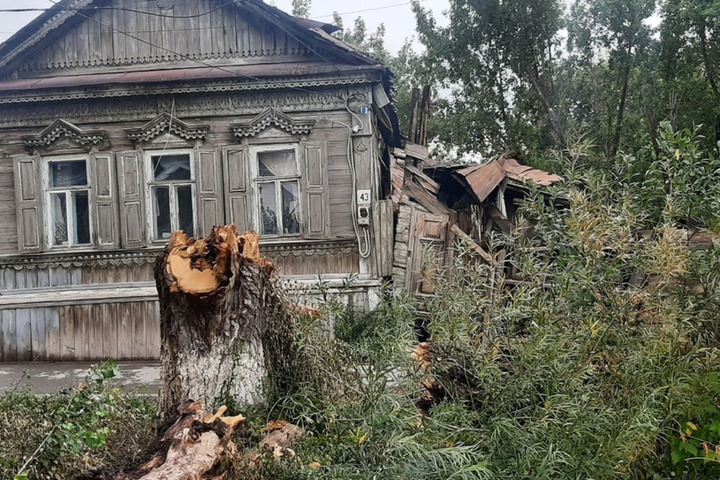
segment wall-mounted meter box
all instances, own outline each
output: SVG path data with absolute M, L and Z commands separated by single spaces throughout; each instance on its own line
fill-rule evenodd
M 357 219 L 358 225 L 364 225 L 362 226 L 370 225 L 371 191 L 369 190 L 357 190 Z

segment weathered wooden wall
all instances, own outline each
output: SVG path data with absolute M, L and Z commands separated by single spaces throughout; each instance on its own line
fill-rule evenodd
M 0 330 L 0 359 L 4 362 L 27 361 L 71 361 L 94 360 L 109 358 L 130 360 L 158 358 L 160 345 L 159 322 L 159 309 L 156 300 L 125 303 L 109 303 L 69 306 L 32 308 L 13 308 L 0 311 L 2 326 Z
M 310 144 L 322 145 L 325 157 L 323 161 L 327 185 L 325 194 L 327 203 L 328 227 L 322 237 L 330 239 L 349 239 L 355 236 L 351 211 L 352 183 L 347 157 L 350 132 L 344 126 L 353 122 L 349 113 L 335 110 L 304 112 L 296 116 L 300 119 L 306 118 L 316 120 L 316 126 L 304 141 Z M 0 239 L 0 255 L 18 253 L 13 168 L 12 156 L 27 155 L 27 149 L 21 137 L 38 133 L 48 125 L 43 124 L 18 128 L 2 128 L 2 115 L 4 107 L 0 106 L 0 186 L 5 187 L 0 189 L 0 229 L 7 233 Z M 218 116 L 182 120 L 210 125 L 210 129 L 201 149 L 217 150 L 216 167 L 222 171 L 220 151 L 224 148 L 233 148 L 239 144 L 229 126 L 230 122 L 253 119 L 254 115 L 248 114 L 243 116 Z M 115 156 L 124 151 L 135 151 L 136 145 L 128 139 L 126 129 L 136 128 L 155 118 L 151 114 L 133 121 L 117 120 L 108 124 L 97 122 L 75 124 L 81 128 L 89 130 L 99 129 L 107 131 L 107 141 L 99 153 L 108 153 Z M 187 148 L 195 145 L 174 137 L 168 143 L 164 137 L 159 140 L 143 146 L 139 153 L 167 148 Z M 251 146 L 267 144 L 272 141 L 289 144 L 300 140 L 289 135 L 273 137 L 266 135 L 262 138 L 252 139 L 247 143 Z M 358 178 L 369 177 L 370 164 L 366 161 L 358 164 Z M 46 154 L 52 156 L 72 153 L 81 154 L 77 149 L 56 149 Z M 58 117 L 73 122 L 79 121 L 62 113 L 63 105 L 58 105 Z M 229 212 L 226 211 L 223 223 L 230 223 Z M 251 205 L 247 205 L 249 219 L 252 219 Z M 256 229 L 250 222 L 245 228 Z
M 279 62 L 310 56 L 310 49 L 282 29 L 264 24 L 251 15 L 240 12 L 235 5 L 209 0 L 175 0 L 171 9 L 158 8 L 158 3 L 145 0 L 125 0 L 115 2 L 114 8 L 100 9 L 94 13 L 86 13 L 84 19 L 68 33 L 56 39 L 19 68 L 17 74 L 21 77 L 39 76 L 58 69 L 64 70 L 102 68 L 106 71 L 146 63 L 171 63 L 176 68 L 186 62 L 190 66 L 197 66 L 197 61 L 220 60 L 249 63 L 257 60 Z M 139 13 L 150 12 L 155 15 Z

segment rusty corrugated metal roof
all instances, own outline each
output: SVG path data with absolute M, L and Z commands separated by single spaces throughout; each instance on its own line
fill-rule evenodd
M 558 175 L 557 175 L 541 170 L 532 168 L 518 163 L 517 160 L 510 158 L 505 158 L 503 166 L 506 172 L 508 178 L 522 182 L 532 181 L 536 184 L 542 186 L 549 186 L 564 179 Z
M 524 183 L 532 182 L 540 186 L 549 186 L 563 180 L 561 176 L 520 164 L 517 160 L 506 155 L 501 155 L 500 157 L 486 164 L 479 165 L 457 169 L 454 173 L 464 179 L 468 186 L 480 202 L 484 202 L 487 198 L 505 179 L 509 179 Z
M 473 191 L 480 202 L 483 202 L 500 184 L 506 177 L 506 173 L 501 162 L 495 160 L 490 163 L 466 168 L 457 171 L 456 174 L 460 175 L 465 178 L 469 186 Z

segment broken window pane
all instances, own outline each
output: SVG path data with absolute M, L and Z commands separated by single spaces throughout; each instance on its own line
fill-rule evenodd
M 169 155 L 153 156 L 152 159 L 153 175 L 155 181 L 191 180 L 190 156 L 187 154 L 173 154 Z
M 299 206 L 298 185 L 297 181 L 281 182 L 282 195 L 283 219 L 283 233 L 288 234 L 296 234 L 300 233 Z
M 72 193 L 72 209 L 74 216 L 74 244 L 91 244 L 90 231 L 90 221 L 89 198 L 88 191 L 81 191 Z
M 87 179 L 87 173 L 86 162 L 83 160 L 71 160 L 69 161 L 53 161 L 48 163 L 49 171 L 49 184 L 50 188 L 76 186 L 85 186 L 88 184 Z
M 295 155 L 295 149 L 289 150 L 265 151 L 257 152 L 259 175 L 260 177 L 285 176 L 292 176 L 297 175 L 297 165 Z
M 276 195 L 276 187 L 275 183 L 263 183 L 258 186 L 259 190 L 260 206 L 261 234 L 270 235 L 278 235 Z
M 66 193 L 55 193 L 50 195 L 51 231 L 53 245 L 68 245 L 68 231 L 67 212 Z
M 156 239 L 169 239 L 171 235 L 170 200 L 169 195 L 169 187 L 157 187 L 153 189 L 153 193 L 155 222 L 155 235 Z
M 177 203 L 179 224 L 178 228 L 190 237 L 194 237 L 193 205 L 192 196 L 192 187 L 189 185 L 177 186 Z

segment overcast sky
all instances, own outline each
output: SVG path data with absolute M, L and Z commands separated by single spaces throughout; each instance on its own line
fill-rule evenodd
M 361 2 L 349 0 L 313 0 L 312 4 L 311 17 L 317 20 L 331 22 L 333 11 L 337 11 L 342 14 L 345 27 L 352 27 L 355 17 L 362 16 L 365 20 L 370 31 L 374 31 L 379 24 L 384 23 L 386 28 L 386 46 L 388 50 L 394 53 L 402 46 L 406 38 L 414 36 L 415 20 L 408 0 L 365 0 Z M 23 13 L 14 13 L 0 12 L 0 44 L 21 28 L 41 12 Z M 0 0 L 0 9 L 35 8 L 49 8 L 53 3 L 49 0 Z M 422 0 L 422 5 L 432 10 L 438 19 L 442 19 L 442 12 L 448 8 L 450 0 Z M 292 0 L 274 0 L 277 7 L 290 13 Z

